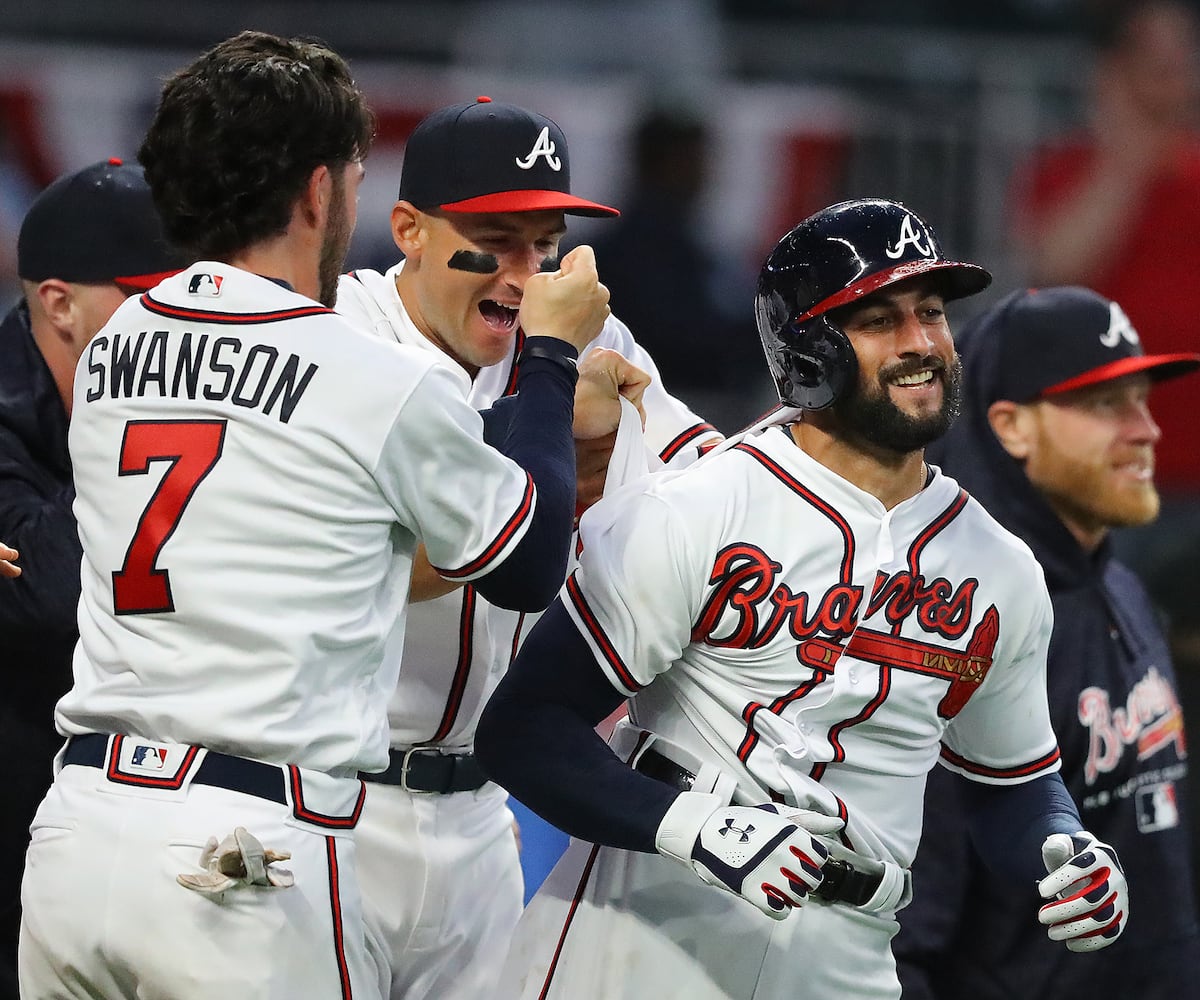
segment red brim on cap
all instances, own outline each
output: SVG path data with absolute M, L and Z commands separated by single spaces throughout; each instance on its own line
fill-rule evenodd
M 179 273 L 183 269 L 175 269 L 151 274 L 129 276 L 120 276 L 112 279 L 115 284 L 132 292 L 138 292 L 149 291 L 162 281 Z
M 444 211 L 467 213 L 502 213 L 547 210 L 561 210 L 568 214 L 597 217 L 612 217 L 621 214 L 616 209 L 557 191 L 545 190 L 518 190 L 498 192 L 438 206 Z
M 1110 362 L 1042 390 L 1038 397 L 1040 398 L 1090 386 L 1146 371 L 1154 381 L 1161 381 L 1190 373 L 1200 368 L 1200 354 L 1179 353 L 1177 354 L 1132 356 Z
M 942 260 L 914 260 L 873 273 L 819 302 L 793 321 L 799 323 L 834 309 L 851 304 L 886 286 L 925 274 L 944 271 L 946 281 L 945 298 L 951 299 L 964 297 L 983 290 L 991 283 L 991 274 L 983 268 L 972 264 Z

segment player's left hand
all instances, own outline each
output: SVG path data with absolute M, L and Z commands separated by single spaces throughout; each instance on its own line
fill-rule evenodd
M 269 867 L 276 862 L 288 860 L 291 856 L 290 852 L 281 852 L 266 848 L 243 827 L 237 827 L 234 832 L 218 843 L 215 837 L 209 837 L 200 859 L 200 866 L 206 870 L 200 874 L 189 873 L 177 875 L 177 880 L 183 887 L 208 895 L 218 895 L 232 888 L 251 885 L 287 888 L 294 884 L 294 875 L 286 869 L 273 869 Z
M 1074 952 L 1089 952 L 1105 948 L 1119 937 L 1127 922 L 1129 903 L 1127 882 L 1114 849 L 1100 842 L 1088 831 L 1080 831 L 1074 835 L 1053 834 L 1042 845 L 1043 860 L 1049 874 L 1037 884 L 1042 898 L 1054 900 L 1039 909 L 1039 921 L 1047 926 L 1050 940 L 1065 941 L 1068 949 Z
M 14 563 L 19 557 L 18 551 L 1 542 L 0 543 L 0 577 L 15 578 L 21 575 L 22 569 Z
M 602 496 L 621 417 L 620 398 L 628 399 L 638 411 L 643 427 L 646 420 L 642 399 L 650 380 L 649 374 L 630 362 L 619 353 L 608 348 L 595 348 L 587 354 L 579 364 L 580 375 L 575 394 L 573 431 L 575 439 L 577 482 L 577 510 L 582 513 Z

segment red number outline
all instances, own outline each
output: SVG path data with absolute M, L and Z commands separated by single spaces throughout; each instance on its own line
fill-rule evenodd
M 175 611 L 168 570 L 155 566 L 161 550 L 174 531 L 196 488 L 212 469 L 222 454 L 226 421 L 129 421 L 126 425 L 120 455 L 119 472 L 120 476 L 148 474 L 152 462 L 167 461 L 171 463 L 143 511 L 128 547 L 122 568 L 112 574 L 114 609 L 116 615 L 170 612 Z

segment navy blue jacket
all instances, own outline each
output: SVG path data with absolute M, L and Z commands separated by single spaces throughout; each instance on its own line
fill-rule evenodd
M 1027 542 L 1043 568 L 1055 612 L 1048 666 L 1048 686 L 1053 725 L 1062 750 L 1062 774 L 1087 830 L 1116 848 L 1130 884 L 1131 917 L 1122 938 L 1103 951 L 1080 956 L 1049 940 L 1035 916 L 1041 901 L 1033 885 L 1014 885 L 984 868 L 965 833 L 959 778 L 939 767 L 930 775 L 921 847 L 914 868 L 914 902 L 898 914 L 902 930 L 893 943 L 906 1000 L 1087 1000 L 1162 1000 L 1200 997 L 1200 955 L 1184 790 L 1187 768 L 1183 722 L 1170 655 L 1155 611 L 1138 577 L 1113 559 L 1107 545 L 1089 556 L 990 432 L 985 405 L 997 363 L 987 315 L 977 318 L 958 338 L 966 372 L 964 412 L 948 435 L 926 454 L 962 485 L 1004 525 Z
M 17 720 L 53 737 L 53 705 L 72 685 L 71 660 L 76 639 L 82 553 L 72 509 L 74 490 L 67 441 L 68 418 L 52 376 L 33 338 L 27 306 L 23 301 L 11 309 L 0 324 L 0 540 L 20 550 L 23 575 L 15 580 L 0 578 L 0 659 L 5 690 L 0 699 L 5 725 Z

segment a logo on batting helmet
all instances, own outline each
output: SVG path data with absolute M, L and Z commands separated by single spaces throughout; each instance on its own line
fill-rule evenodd
M 830 405 L 850 388 L 857 374 L 857 360 L 846 334 L 826 316 L 830 311 L 852 303 L 888 285 L 923 274 L 937 272 L 946 300 L 968 296 L 986 288 L 992 277 L 982 266 L 945 259 L 932 228 L 918 215 L 898 202 L 882 199 L 860 199 L 836 204 L 805 219 L 781 239 L 761 268 L 755 302 L 756 323 L 781 403 L 816 410 Z

